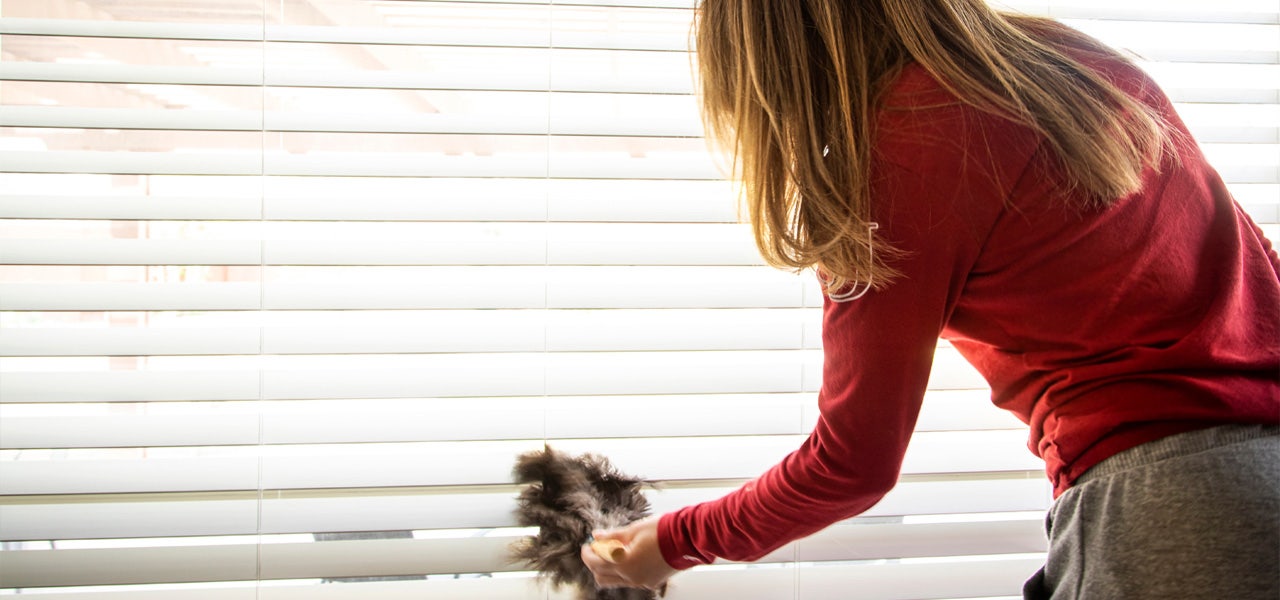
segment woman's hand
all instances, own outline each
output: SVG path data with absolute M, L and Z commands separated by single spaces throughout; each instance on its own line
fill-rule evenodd
M 582 560 L 592 572 L 599 587 L 632 587 L 658 590 L 677 570 L 667 564 L 660 551 L 657 534 L 658 517 L 654 516 L 633 523 L 623 528 L 605 531 L 597 531 L 592 534 L 596 541 L 618 540 L 626 546 L 626 555 L 615 564 L 597 556 L 588 543 L 581 548 Z

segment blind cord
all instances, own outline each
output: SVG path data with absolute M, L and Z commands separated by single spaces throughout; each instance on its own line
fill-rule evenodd
M 266 227 L 265 205 L 267 200 L 266 173 L 267 131 L 265 117 L 267 98 L 266 70 L 268 41 L 267 34 L 267 3 L 263 2 L 261 16 L 261 36 L 259 104 L 260 132 L 259 197 L 259 265 L 258 280 L 259 286 L 258 327 L 257 400 L 257 482 L 255 572 L 254 599 L 260 599 L 262 583 L 264 501 L 265 497 L 264 480 L 265 454 L 264 434 L 265 430 L 265 380 L 264 361 L 265 351 Z M 284 0 L 280 0 L 279 13 L 284 15 Z
M 542 325 L 543 348 L 542 381 L 542 434 L 544 447 L 549 443 L 548 426 L 550 405 L 548 383 L 548 373 L 550 365 L 549 340 L 548 334 L 550 306 L 549 300 L 550 274 L 550 245 L 551 157 L 553 144 L 552 131 L 552 116 L 553 92 L 552 67 L 554 47 L 554 33 L 555 13 L 554 0 L 549 0 L 547 7 L 547 55 L 545 143 L 543 202 L 544 218 L 543 238 L 544 246 Z

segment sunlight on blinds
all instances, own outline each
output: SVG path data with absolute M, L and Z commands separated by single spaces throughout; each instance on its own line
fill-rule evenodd
M 688 52 L 693 0 L 163 0 L 4 0 L 0 19 L 0 595 L 37 595 L 48 600 L 259 600 L 389 598 L 561 599 L 507 560 L 507 545 L 526 533 L 515 524 L 511 467 L 517 454 L 550 443 L 565 451 L 605 453 L 622 470 L 660 482 L 650 497 L 658 513 L 724 494 L 780 459 L 814 427 L 821 373 L 820 292 L 812 275 L 793 276 L 763 266 L 701 135 Z M 677 577 L 668 598 L 838 598 L 852 580 L 869 599 L 1012 598 L 1043 557 L 1042 515 L 1051 498 L 1041 465 L 1025 448 L 1025 426 L 991 406 L 985 384 L 949 344 L 940 343 L 921 419 L 897 488 L 870 512 L 780 549 L 755 565 L 718 564 Z M 1012 9 L 1054 16 L 1134 54 L 1165 88 L 1244 208 L 1276 239 L 1280 212 L 1280 13 L 1273 0 L 1183 1 L 1009 0 Z

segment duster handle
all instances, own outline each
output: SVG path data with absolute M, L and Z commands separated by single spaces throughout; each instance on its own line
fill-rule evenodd
M 592 550 L 597 556 L 606 561 L 612 563 L 617 563 L 621 561 L 626 557 L 627 551 L 627 547 L 621 541 L 611 539 L 607 540 L 592 541 L 590 544 Z

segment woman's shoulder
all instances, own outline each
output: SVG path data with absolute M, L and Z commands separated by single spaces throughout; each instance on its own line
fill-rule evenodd
M 890 163 L 921 173 L 944 167 L 948 170 L 970 168 L 975 165 L 989 168 L 996 163 L 1012 163 L 1005 168 L 1020 168 L 1036 151 L 1043 139 L 1031 129 L 1024 125 L 965 103 L 918 63 L 908 63 L 900 71 L 885 93 L 875 128 L 875 161 L 881 164 Z
M 960 104 L 960 100 L 920 63 L 909 61 L 903 65 L 885 86 L 885 90 L 879 104 L 882 111 L 891 111 L 918 110 L 924 108 L 954 106 Z

